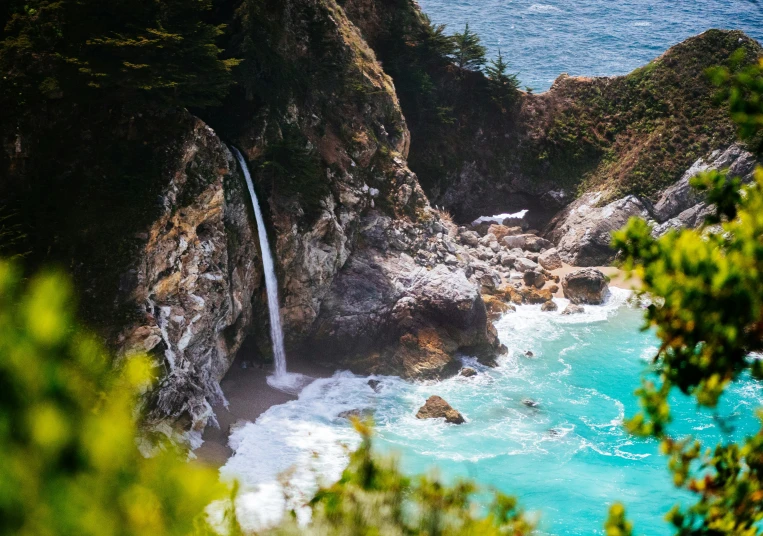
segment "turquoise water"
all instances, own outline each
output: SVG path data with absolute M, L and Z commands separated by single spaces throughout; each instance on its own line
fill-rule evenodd
M 540 533 L 560 536 L 601 534 L 608 507 L 614 501 L 624 501 L 640 535 L 670 535 L 664 516 L 674 503 L 685 499 L 672 485 L 664 457 L 658 454 L 656 442 L 636 440 L 626 435 L 621 426 L 623 418 L 638 410 L 633 392 L 657 347 L 653 334 L 640 331 L 643 310 L 627 305 L 627 292 L 615 289 L 605 306 L 587 308 L 586 314 L 573 316 L 540 312 L 540 306 L 522 306 L 497 322 L 498 333 L 510 352 L 494 370 L 466 361 L 481 372 L 474 378 L 455 377 L 442 382 L 412 383 L 384 376 L 378 394 L 368 386 L 368 378 L 343 373 L 311 383 L 295 401 L 273 408 L 232 436 L 231 445 L 236 453 L 222 470 L 223 476 L 241 479 L 243 492 L 239 505 L 247 527 L 278 517 L 286 504 L 299 509 L 315 490 L 315 475 L 322 475 L 325 483 L 337 479 L 346 461 L 347 448 L 357 444 L 357 438 L 341 412 L 354 409 L 373 408 L 377 425 L 377 447 L 384 452 L 396 452 L 405 471 L 416 474 L 436 469 L 446 481 L 465 476 L 519 497 L 523 508 L 540 516 Z M 752 411 L 763 403 L 763 388 L 750 380 L 733 387 L 718 411 L 736 426 L 735 437 L 758 431 Z M 675 397 L 676 433 L 692 434 L 712 444 L 724 439 L 711 414 L 697 412 L 694 403 L 683 397 Z M 433 393 L 443 397 L 464 415 L 468 422 L 457 427 L 438 420 L 417 420 L 416 411 Z M 297 471 L 290 473 L 290 496 L 298 498 L 285 502 L 278 474 L 296 465 Z M 524 398 L 538 402 L 537 409 L 523 405 Z M 567 300 L 557 300 L 562 311 Z
M 555 78 L 561 73 L 586 76 L 607 76 L 625 74 L 662 54 L 669 47 L 710 28 L 741 29 L 759 41 L 763 39 L 763 4 L 749 0 L 544 0 L 540 2 L 529 0 L 418 0 L 421 6 L 434 22 L 447 24 L 450 31 L 460 31 L 466 22 L 481 36 L 492 57 L 500 48 L 524 85 L 539 91 L 548 89 Z

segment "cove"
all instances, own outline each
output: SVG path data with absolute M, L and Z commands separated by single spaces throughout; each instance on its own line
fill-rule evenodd
M 671 533 L 663 518 L 673 504 L 690 499 L 674 488 L 656 442 L 637 440 L 624 433 L 621 420 L 639 408 L 633 392 L 657 346 L 653 333 L 640 331 L 643 311 L 628 302 L 629 291 L 613 288 L 605 306 L 587 306 L 584 315 L 563 316 L 558 312 L 540 312 L 540 306 L 523 305 L 497 322 L 498 333 L 510 352 L 494 369 L 487 368 L 466 357 L 464 363 L 480 372 L 475 378 L 456 377 L 440 382 L 409 383 L 393 377 L 374 377 L 382 382 L 375 392 L 368 384 L 368 379 L 345 372 L 311 383 L 296 400 L 270 409 L 255 422 L 234 431 L 229 442 L 235 453 L 221 471 L 223 478 L 241 479 L 240 518 L 245 527 L 255 528 L 279 517 L 284 507 L 296 508 L 303 518 L 308 515 L 304 505 L 316 488 L 316 474 L 325 484 L 340 477 L 347 451 L 357 445 L 357 437 L 342 412 L 358 409 L 372 409 L 377 427 L 376 447 L 382 452 L 397 455 L 404 470 L 412 474 L 436 470 L 447 481 L 466 476 L 481 485 L 518 496 L 524 509 L 540 514 L 540 533 L 559 536 L 601 534 L 609 503 L 624 501 L 638 534 L 666 535 Z M 736 428 L 733 437 L 756 432 L 752 411 L 763 403 L 763 389 L 750 381 L 742 381 L 730 388 L 717 412 Z M 711 444 L 725 438 L 710 412 L 697 412 L 694 403 L 680 395 L 672 401 L 677 422 L 672 429 L 675 434 L 691 434 Z M 421 421 L 414 417 L 417 410 L 430 394 L 440 395 L 465 416 L 467 423 L 458 427 L 436 420 Z M 290 470 L 288 492 L 292 498 L 286 501 L 279 473 Z M 539 404 L 534 409 L 521 402 L 528 397 Z M 562 311 L 567 300 L 556 299 Z

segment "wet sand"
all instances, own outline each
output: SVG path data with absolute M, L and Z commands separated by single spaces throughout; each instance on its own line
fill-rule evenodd
M 221 467 L 233 453 L 227 444 L 230 425 L 240 420 L 253 422 L 270 407 L 288 402 L 298 397 L 271 388 L 265 379 L 272 373 L 272 365 L 261 366 L 251 361 L 252 352 L 245 344 L 237 355 L 232 366 L 221 382 L 221 387 L 229 403 L 228 409 L 220 405 L 213 408 L 220 426 L 218 429 L 208 425 L 203 435 L 204 444 L 194 451 L 199 460 L 214 467 Z M 288 356 L 288 371 L 300 373 L 315 378 L 323 378 L 332 376 L 334 371 L 330 369 L 296 356 Z

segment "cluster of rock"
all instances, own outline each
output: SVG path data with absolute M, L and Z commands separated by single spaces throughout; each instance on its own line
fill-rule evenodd
M 657 202 L 653 204 L 647 199 L 631 195 L 606 203 L 607 192 L 590 192 L 583 195 L 559 212 L 547 226 L 544 236 L 555 243 L 561 257 L 566 263 L 577 266 L 597 266 L 609 264 L 615 259 L 616 253 L 611 247 L 612 232 L 624 227 L 631 217 L 640 217 L 650 222 L 654 227 L 654 236 L 661 236 L 671 229 L 692 228 L 699 226 L 713 209 L 705 200 L 704 196 L 690 185 L 690 180 L 702 171 L 728 169 L 730 176 L 740 178 L 743 183 L 750 182 L 757 162 L 756 157 L 737 143 L 723 150 L 714 151 L 707 159 L 700 159 L 675 183 L 656 196 Z

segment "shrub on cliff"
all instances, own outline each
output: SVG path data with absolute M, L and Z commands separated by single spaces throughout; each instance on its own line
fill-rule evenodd
M 753 185 L 742 188 L 738 180 L 731 180 L 724 173 L 714 171 L 701 175 L 692 181 L 716 207 L 706 223 L 716 227 L 673 231 L 655 240 L 646 222 L 635 218 L 614 238 L 614 246 L 623 250 L 628 268 L 634 268 L 642 281 L 644 292 L 656 299 L 646 312 L 647 326 L 655 327 L 662 344 L 653 361 L 654 373 L 638 390 L 644 411 L 626 423 L 627 429 L 639 435 L 661 439 L 663 452 L 670 456 L 670 468 L 676 485 L 694 494 L 698 502 L 688 507 L 676 506 L 668 516 L 678 535 L 756 536 L 763 530 L 763 430 L 738 442 L 727 439 L 709 449 L 691 437 L 675 438 L 668 433 L 673 418 L 667 397 L 676 389 L 695 398 L 700 406 L 715 408 L 726 389 L 742 375 L 748 374 L 763 381 L 763 361 L 750 353 L 763 351 L 763 167 L 758 167 Z M 716 72 L 715 80 L 724 86 L 733 118 L 745 139 L 757 139 L 763 131 L 760 102 L 763 97 L 763 61 L 736 71 L 726 68 Z M 613 513 L 613 518 L 622 518 L 622 512 L 618 507 Z
M 454 47 L 451 57 L 461 71 L 480 71 L 486 62 L 486 48 L 481 43 L 480 37 L 469 29 L 469 25 L 467 22 L 463 31 L 452 36 Z
M 498 57 L 492 60 L 485 70 L 487 77 L 492 99 L 499 107 L 505 110 L 517 101 L 519 95 L 519 81 L 517 75 L 508 72 L 508 65 L 505 61 L 499 48 Z

